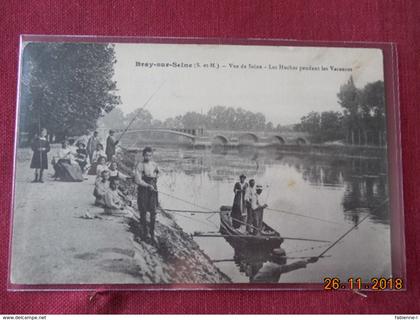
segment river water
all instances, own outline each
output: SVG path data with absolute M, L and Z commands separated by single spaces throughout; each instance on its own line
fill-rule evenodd
M 343 281 L 352 276 L 368 280 L 372 277 L 391 276 L 390 225 L 387 205 L 380 207 L 388 197 L 386 160 L 382 159 L 350 158 L 327 155 L 317 155 L 287 154 L 274 150 L 246 148 L 231 150 L 194 150 L 186 148 L 156 147 L 154 157 L 161 169 L 158 187 L 160 191 L 159 200 L 162 208 L 176 210 L 217 211 L 221 205 L 232 205 L 234 184 L 242 173 L 264 186 L 263 199 L 272 210 L 264 210 L 264 221 L 285 237 L 320 239 L 334 241 L 367 215 L 372 214 L 328 252 L 326 257 L 303 268 L 278 274 L 269 281 L 284 283 L 322 283 L 324 277 L 340 277 Z M 233 247 L 223 238 L 205 238 L 195 237 L 196 241 L 204 252 L 213 260 L 225 260 L 214 263 L 236 283 L 249 283 L 270 258 L 267 254 L 260 255 L 256 252 L 246 252 Z M 173 212 L 176 222 L 188 233 L 201 232 L 218 234 L 220 218 L 218 214 Z M 300 260 L 294 258 L 312 256 L 320 253 L 330 244 L 291 240 L 285 240 L 281 247 L 286 251 L 287 264 Z

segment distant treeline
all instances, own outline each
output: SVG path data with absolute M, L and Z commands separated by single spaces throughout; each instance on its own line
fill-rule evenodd
M 130 128 L 134 129 L 155 128 L 197 128 L 227 130 L 247 130 L 264 131 L 291 130 L 291 127 L 286 127 L 279 125 L 274 126 L 271 120 L 267 122 L 266 118 L 262 113 L 256 112 L 256 113 L 239 108 L 220 106 L 214 106 L 206 113 L 200 113 L 191 111 L 184 114 L 169 118 L 163 121 L 153 118 L 152 114 L 147 110 L 140 108 L 126 115 L 118 107 L 102 118 L 103 125 L 108 128 L 114 128 L 118 129 L 123 128 L 135 117 L 137 118 L 133 123 Z
M 341 112 L 334 111 L 318 112 L 312 112 L 301 118 L 301 122 L 295 125 L 294 129 L 298 131 L 304 131 L 311 134 L 313 142 L 323 143 L 329 141 L 335 141 L 339 140 L 348 144 L 384 146 L 386 142 L 385 134 L 386 130 L 384 85 L 384 81 L 377 81 L 372 83 L 368 83 L 364 88 L 357 89 L 351 76 L 347 83 L 341 86 L 338 95 L 337 93 L 338 101 L 342 108 Z

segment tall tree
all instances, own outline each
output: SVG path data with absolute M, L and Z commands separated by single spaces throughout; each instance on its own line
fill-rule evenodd
M 352 144 L 359 143 L 360 145 L 361 137 L 361 130 L 362 128 L 360 120 L 360 109 L 359 100 L 360 91 L 356 87 L 354 83 L 353 77 L 351 76 L 348 81 L 348 82 L 341 86 L 339 92 L 337 96 L 339 100 L 338 103 L 342 106 L 344 110 L 343 112 L 345 117 L 344 126 L 346 127 L 347 135 L 347 142 Z
M 120 103 L 120 99 L 116 92 L 116 83 L 113 79 L 115 59 L 114 46 L 109 44 L 75 43 L 30 43 L 24 48 L 22 63 L 22 73 L 20 105 L 20 128 L 21 132 L 35 133 L 41 127 L 46 127 L 49 132 L 58 135 L 77 135 L 84 134 L 95 128 L 97 119 L 111 110 Z
M 344 139 L 345 135 L 342 124 L 343 120 L 343 116 L 341 112 L 330 111 L 326 111 L 321 113 L 320 118 L 319 139 L 324 142 L 327 141 L 334 141 Z
M 360 102 L 362 106 L 364 122 L 366 127 L 370 129 L 370 139 L 371 143 L 379 145 L 383 145 L 385 141 L 386 121 L 385 94 L 384 85 L 384 81 L 377 81 L 373 83 L 368 83 L 361 91 L 360 98 Z
M 305 116 L 301 118 L 301 122 L 295 126 L 295 131 L 301 131 L 310 133 L 314 142 L 322 143 L 323 142 L 340 140 L 344 138 L 344 133 L 342 127 L 343 117 L 342 113 L 333 111 L 326 111 L 321 113 L 315 112 L 311 112 Z

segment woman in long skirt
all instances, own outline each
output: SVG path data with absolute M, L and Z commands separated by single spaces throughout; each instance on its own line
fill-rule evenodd
M 59 151 L 55 163 L 54 167 L 56 171 L 56 177 L 62 181 L 73 182 L 79 182 L 84 180 L 83 177 L 82 171 L 79 165 L 75 160 L 75 153 L 73 149 L 68 145 L 67 141 L 62 142 L 62 147 Z
M 31 149 L 33 150 L 33 154 L 30 166 L 30 168 L 35 169 L 35 179 L 31 182 L 38 182 L 43 183 L 43 171 L 48 169 L 48 159 L 47 154 L 50 150 L 50 145 L 47 138 L 47 131 L 44 127 L 41 131 L 39 136 L 34 139 L 31 145 Z
M 243 173 L 240 177 L 240 181 L 235 183 L 234 188 L 234 194 L 235 194 L 233 203 L 231 216 L 232 220 L 232 226 L 237 229 L 241 226 L 242 216 L 243 211 L 244 213 L 245 203 L 245 193 L 248 186 L 248 185 L 245 181 L 246 177 Z

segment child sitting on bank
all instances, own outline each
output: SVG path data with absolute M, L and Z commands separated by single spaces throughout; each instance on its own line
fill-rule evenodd
M 104 169 L 101 173 L 100 179 L 96 179 L 95 186 L 93 194 L 95 197 L 95 205 L 97 206 L 104 207 L 105 205 L 105 195 L 109 189 L 109 171 Z
M 106 155 L 103 149 L 103 145 L 99 143 L 98 143 L 94 152 L 93 150 L 91 165 L 88 172 L 89 175 L 96 175 L 97 173 L 97 165 L 98 165 L 101 158 L 104 157 L 106 162 Z
M 128 177 L 122 173 L 118 170 L 118 166 L 117 162 L 113 161 L 110 165 L 109 167 L 110 177 L 110 181 L 117 179 L 122 180 L 120 179 L 124 180 Z
M 109 169 L 107 165 L 106 164 L 106 158 L 104 157 L 100 157 L 97 164 L 96 169 L 96 180 L 100 180 L 103 171 L 108 171 L 109 174 Z
M 113 215 L 117 214 L 121 214 L 129 216 L 134 216 L 134 210 L 126 202 L 124 198 L 122 198 L 119 192 L 119 179 L 117 178 L 109 181 L 109 188 L 106 192 L 104 198 L 104 209 L 105 209 L 104 213 Z

